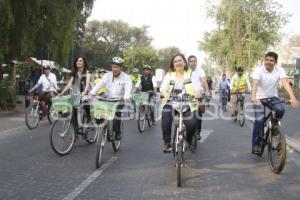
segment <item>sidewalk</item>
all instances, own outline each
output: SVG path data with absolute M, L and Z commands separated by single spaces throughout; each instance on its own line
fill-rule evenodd
M 7 130 L 14 128 L 23 127 L 25 126 L 25 120 L 24 116 L 25 110 L 25 100 L 23 95 L 19 95 L 18 97 L 17 95 L 17 101 L 19 101 L 22 103 L 17 104 L 15 110 L 9 111 L 0 111 L 0 133 Z

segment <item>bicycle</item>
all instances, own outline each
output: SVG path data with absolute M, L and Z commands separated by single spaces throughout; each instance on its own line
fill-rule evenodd
M 240 127 L 244 127 L 243 126 L 245 122 L 245 118 L 244 107 L 245 98 L 244 94 L 248 94 L 248 92 L 238 92 L 236 93 L 237 97 L 237 109 L 234 114 L 233 119 L 234 122 L 239 122 Z
M 221 98 L 221 103 L 222 109 L 225 113 L 227 109 L 226 107 L 228 100 L 228 98 L 227 93 L 225 89 L 221 89 L 220 91 L 222 95 Z
M 133 96 L 134 101 L 138 109 L 138 121 L 137 119 L 138 129 L 141 134 L 145 129 L 145 125 L 147 120 L 148 126 L 149 127 L 151 127 L 153 125 L 152 116 L 151 118 L 152 108 L 149 102 L 150 94 L 153 92 L 137 92 L 139 93 L 135 93 Z
M 115 116 L 115 114 L 121 101 L 121 99 L 117 98 L 112 98 L 94 97 L 91 104 L 92 104 L 92 111 L 94 119 L 96 123 L 96 128 L 97 139 L 96 146 L 96 168 L 99 168 L 101 165 L 102 155 L 103 151 L 106 141 L 111 142 L 114 152 L 116 152 L 120 149 L 121 139 L 123 137 L 120 137 L 120 141 L 116 137 L 116 133 L 114 128 L 115 126 L 114 120 Z M 121 119 L 121 135 L 119 136 L 122 136 L 123 131 L 123 123 Z M 110 122 L 113 121 L 113 123 Z
M 49 123 L 52 124 L 53 120 L 53 114 L 52 116 L 53 110 L 52 112 L 52 107 L 48 108 L 48 104 L 47 106 L 44 101 L 41 100 L 41 96 L 37 95 L 32 95 L 32 93 L 29 93 L 29 95 L 31 95 L 33 100 L 32 103 L 29 104 L 25 111 L 25 123 L 29 130 L 30 129 L 35 129 L 38 125 L 41 119 L 47 117 Z
M 182 94 L 182 90 L 178 89 L 174 89 L 174 95 L 171 95 L 170 98 L 171 101 L 173 106 L 173 109 L 175 109 L 179 115 L 179 120 L 173 124 L 175 124 L 173 143 L 172 145 L 173 155 L 175 159 L 175 166 L 177 169 L 177 186 L 181 188 L 182 167 L 184 167 L 184 152 L 185 152 L 187 148 L 186 139 L 186 132 L 185 127 L 183 121 L 183 113 L 189 110 L 189 106 L 188 103 L 192 101 L 195 101 L 192 103 L 196 103 L 194 97 L 193 97 L 187 94 Z M 194 153 L 196 149 L 197 145 L 197 137 L 196 132 L 195 132 L 192 137 L 192 147 L 193 145 L 191 152 Z
M 52 98 L 54 111 L 57 118 L 54 122 L 51 128 L 50 137 L 50 144 L 53 151 L 57 154 L 61 156 L 67 155 L 70 152 L 79 136 L 82 135 L 82 139 L 86 140 L 89 144 L 93 144 L 96 140 L 97 135 L 96 130 L 94 126 L 93 121 L 89 121 L 87 114 L 83 106 L 80 105 L 82 98 L 80 95 L 67 95 L 69 96 L 58 97 Z M 78 127 L 75 131 L 74 121 L 76 117 L 78 122 Z M 73 109 L 77 109 L 77 116 L 73 115 Z
M 264 107 L 264 125 L 260 132 L 259 139 L 259 144 L 260 150 L 258 154 L 257 155 L 261 157 L 263 154 L 265 146 L 268 145 L 268 157 L 269 165 L 271 169 L 275 174 L 279 174 L 283 169 L 285 165 L 286 157 L 286 143 L 285 136 L 281 129 L 281 125 L 280 120 L 276 118 L 275 113 L 275 112 L 271 110 L 266 116 L 266 106 L 270 101 L 270 99 L 263 99 L 262 103 Z M 286 103 L 284 104 L 290 104 L 287 102 L 283 101 L 279 101 L 274 104 Z M 277 153 L 279 158 L 278 159 L 276 164 L 276 157 Z

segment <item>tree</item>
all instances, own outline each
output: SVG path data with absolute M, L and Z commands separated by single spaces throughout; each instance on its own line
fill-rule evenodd
M 88 22 L 86 31 L 80 43 L 82 54 L 86 56 L 90 62 L 91 66 L 106 66 L 109 64 L 111 57 L 116 56 L 122 56 L 123 52 L 131 49 L 134 51 L 138 50 L 139 51 L 142 49 L 138 47 L 149 47 L 152 39 L 147 35 L 147 26 L 139 27 L 131 27 L 126 23 L 120 20 L 116 21 L 117 20 L 105 21 L 101 22 L 96 20 Z
M 153 70 L 154 69 L 155 69 L 158 59 L 158 56 L 156 51 L 151 47 L 143 47 L 137 46 L 127 50 L 126 49 L 123 53 L 123 56 L 125 60 L 125 66 L 127 67 L 127 71 L 130 73 L 133 67 L 137 67 L 141 69 L 140 67 L 144 64 L 147 64 L 151 66 Z
M 237 66 L 248 66 L 250 60 L 250 66 L 253 66 L 261 57 L 266 50 L 276 45 L 281 40 L 281 35 L 279 31 L 282 26 L 286 24 L 288 17 L 288 15 L 280 11 L 281 5 L 272 1 L 260 0 L 222 0 L 220 5 L 216 7 L 213 6 L 208 12 L 209 16 L 215 19 L 218 26 L 218 28 L 210 32 L 206 33 L 204 38 L 200 43 L 199 48 L 207 52 L 212 59 L 218 64 L 223 66 L 227 65 L 231 69 Z
M 289 38 L 288 46 L 289 45 L 291 47 L 300 47 L 300 34 L 296 34 L 292 36 Z
M 176 54 L 181 52 L 179 48 L 175 47 L 166 47 L 168 48 L 163 48 L 158 51 L 159 59 L 158 63 L 158 67 L 164 68 L 166 70 L 170 69 L 169 68 L 170 62 L 173 56 Z

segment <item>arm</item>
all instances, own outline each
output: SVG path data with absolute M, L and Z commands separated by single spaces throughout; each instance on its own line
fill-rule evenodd
M 205 77 L 201 79 L 201 82 L 205 89 L 205 96 L 209 96 L 209 90 L 207 82 L 207 80 Z
M 250 93 L 251 90 L 251 85 L 248 77 L 246 77 L 247 88 Z
M 255 79 L 253 79 L 252 84 L 253 88 L 252 86 L 251 99 L 251 101 L 256 105 L 260 105 L 260 101 L 259 100 L 258 101 L 256 97 L 258 82 L 259 84 L 259 80 Z
M 157 87 L 158 87 L 156 78 L 154 75 L 152 78 L 153 89 L 154 87 L 153 91 L 154 90 L 153 92 L 156 93 L 157 91 Z
M 295 109 L 298 105 L 299 104 L 290 85 L 287 79 L 288 78 L 285 78 L 281 79 L 283 86 L 288 93 L 290 97 L 291 101 L 292 108 L 293 106 Z
M 168 88 L 170 84 L 171 78 L 169 73 L 167 73 L 163 80 L 160 88 L 161 96 L 162 96 L 167 99 L 169 98 L 168 89 Z
M 131 98 L 132 94 L 131 96 L 132 86 L 133 85 L 131 80 L 129 76 L 127 75 L 126 74 L 126 78 L 127 80 L 125 82 L 125 89 L 124 96 L 124 100 L 127 101 Z
M 139 78 L 137 82 L 134 87 L 135 87 L 135 89 L 141 90 L 141 79 Z
M 104 86 L 105 86 L 108 80 L 108 73 L 106 73 L 103 77 L 101 81 L 95 84 L 90 93 L 92 95 L 96 95 L 97 91 Z
M 42 80 L 41 77 L 43 76 L 41 76 L 38 81 L 38 82 L 32 87 L 33 88 L 28 91 L 31 92 L 33 91 L 42 84 Z
M 73 77 L 71 77 L 70 81 L 68 83 L 64 88 L 63 90 L 59 95 L 61 96 L 62 95 L 71 88 L 73 80 Z

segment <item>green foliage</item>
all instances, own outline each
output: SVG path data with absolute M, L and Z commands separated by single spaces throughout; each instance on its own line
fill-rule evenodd
M 170 62 L 173 56 L 176 54 L 181 52 L 179 48 L 175 47 L 166 47 L 168 48 L 163 48 L 158 51 L 159 58 L 158 67 L 163 68 L 166 70 L 168 70 L 170 65 Z
M 250 66 L 253 66 L 262 56 L 265 51 L 274 46 L 280 41 L 281 35 L 279 31 L 281 27 L 287 23 L 288 15 L 281 12 L 281 5 L 272 1 L 262 0 L 222 0 L 220 5 L 218 6 L 211 7 L 208 12 L 210 17 L 214 18 L 219 28 L 206 33 L 204 38 L 200 43 L 199 48 L 207 52 L 212 60 L 221 65 L 228 65 L 231 69 L 236 66 L 248 66 L 249 60 L 249 48 L 250 50 Z

